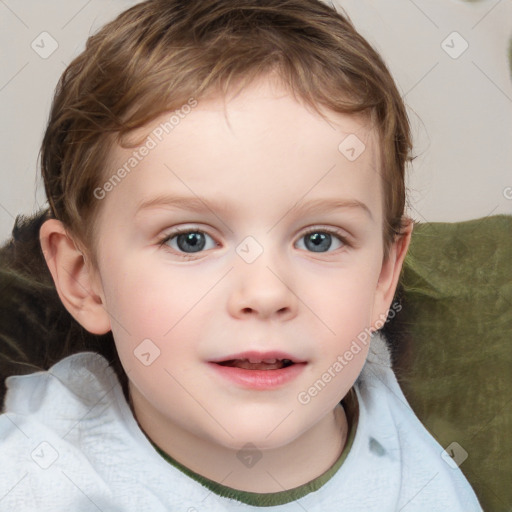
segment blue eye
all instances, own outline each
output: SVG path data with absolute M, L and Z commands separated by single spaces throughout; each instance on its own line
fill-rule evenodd
M 191 230 L 187 231 L 179 231 L 166 236 L 165 239 L 160 242 L 160 245 L 167 245 L 177 252 L 180 253 L 190 254 L 199 252 L 204 250 L 207 243 L 206 237 L 213 241 L 211 237 L 202 231 L 196 230 Z M 213 242 L 213 247 L 217 245 Z M 207 249 L 212 248 L 212 247 L 207 247 Z
M 333 241 L 339 244 L 335 249 L 342 247 L 344 245 L 348 245 L 344 237 L 336 231 L 332 230 L 314 228 L 305 233 L 300 239 L 300 240 L 304 239 L 306 249 L 312 252 L 327 252 L 332 245 Z
M 203 231 L 194 229 L 188 230 L 177 230 L 165 236 L 159 243 L 160 246 L 168 246 L 176 255 L 186 258 L 202 251 L 214 248 L 218 246 L 211 236 Z M 305 240 L 304 247 L 306 251 L 318 253 L 330 252 L 344 246 L 349 246 L 346 238 L 339 232 L 332 229 L 316 228 L 312 228 L 300 237 L 299 241 Z M 207 247 L 209 239 L 210 245 Z M 333 244 L 338 245 L 333 248 Z

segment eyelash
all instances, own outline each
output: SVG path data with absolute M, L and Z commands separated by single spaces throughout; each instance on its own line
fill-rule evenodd
M 165 244 L 180 234 L 201 233 L 206 235 L 213 239 L 215 239 L 204 230 L 191 228 L 186 230 L 177 229 L 163 237 L 162 239 L 158 240 L 157 245 L 182 258 L 187 260 L 196 259 L 194 254 L 200 254 L 206 251 L 199 251 L 196 253 L 188 253 L 178 252 Z M 332 235 L 342 243 L 344 247 L 352 247 L 347 238 L 340 230 L 329 228 L 324 228 L 312 227 L 314 228 L 309 228 L 300 235 L 299 240 L 313 233 L 324 233 Z M 336 250 L 332 251 L 314 253 L 314 251 L 306 251 L 314 254 L 328 254 L 338 251 Z

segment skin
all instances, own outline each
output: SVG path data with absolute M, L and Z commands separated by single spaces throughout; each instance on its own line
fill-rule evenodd
M 377 133 L 366 119 L 326 111 L 328 121 L 293 98 L 278 82 L 267 78 L 255 82 L 234 97 L 203 100 L 103 199 L 97 226 L 97 268 L 93 268 L 85 251 L 81 252 L 58 220 L 49 220 L 41 228 L 41 244 L 59 294 L 68 311 L 89 331 L 99 334 L 112 330 L 120 359 L 129 376 L 132 407 L 140 427 L 157 445 L 191 470 L 230 487 L 253 492 L 268 493 L 296 487 L 318 477 L 336 462 L 347 440 L 347 416 L 339 403 L 354 383 L 369 353 L 367 345 L 307 404 L 300 403 L 297 395 L 315 383 L 365 328 L 371 328 L 390 307 L 412 231 L 412 223 L 391 248 L 388 259 L 383 261 L 383 208 Z M 267 391 L 245 389 L 219 377 L 206 361 L 248 350 L 283 350 L 308 362 L 298 378 L 278 389 Z M 162 204 L 137 212 L 138 205 L 164 193 L 219 201 L 222 208 L 197 212 Z M 204 251 L 196 253 L 178 246 L 176 237 L 166 243 L 158 243 L 176 228 L 206 232 Z M 313 199 L 343 198 L 363 202 L 369 209 L 350 207 L 309 213 L 299 208 Z M 355 161 L 349 161 L 337 148 L 348 134 L 355 134 L 367 147 Z M 317 234 L 337 228 L 347 243 L 333 237 L 318 253 L 303 232 L 312 226 Z M 247 236 L 252 236 L 264 251 L 250 264 L 235 251 Z M 147 338 L 161 353 L 149 366 L 143 365 L 133 352 Z M 256 465 L 247 468 L 236 455 L 250 441 L 263 455 Z M 111 156 L 109 176 L 131 156 L 133 149 L 115 148 Z M 170 117 L 168 113 L 135 136 L 145 136 Z

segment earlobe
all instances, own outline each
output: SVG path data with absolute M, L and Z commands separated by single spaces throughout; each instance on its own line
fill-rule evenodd
M 388 258 L 383 263 L 375 295 L 371 323 L 373 330 L 377 330 L 381 328 L 385 321 L 389 310 L 397 287 L 403 264 L 406 255 L 410 244 L 414 223 L 410 218 L 402 233 L 390 247 Z
M 94 334 L 104 334 L 111 330 L 110 320 L 108 313 L 99 294 L 99 290 L 94 290 L 94 284 L 89 270 L 81 253 L 61 222 L 55 219 L 51 219 L 44 222 L 40 230 L 40 240 L 42 251 L 54 281 L 60 299 L 69 312 L 85 329 Z

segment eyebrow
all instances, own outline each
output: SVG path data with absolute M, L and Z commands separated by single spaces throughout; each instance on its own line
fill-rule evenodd
M 143 211 L 151 209 L 166 207 L 172 207 L 197 212 L 211 211 L 215 212 L 219 211 L 224 212 L 233 210 L 227 202 L 213 199 L 209 200 L 197 197 L 187 196 L 165 195 L 159 195 L 142 202 L 136 207 L 136 216 Z M 300 200 L 284 215 L 287 215 L 292 212 L 302 212 L 312 214 L 322 213 L 333 210 L 340 209 L 349 209 L 358 210 L 364 212 L 369 218 L 373 220 L 372 212 L 366 204 L 356 199 L 332 198 L 326 198 L 324 199 L 316 199 L 302 203 Z
M 299 211 L 305 211 L 311 214 L 322 213 L 330 210 L 343 209 L 349 209 L 358 210 L 364 212 L 369 218 L 373 220 L 372 212 L 366 204 L 356 199 L 330 198 L 326 198 L 324 199 L 317 199 L 306 202 L 302 204 L 300 202 L 296 203 L 290 211 L 298 210 Z

